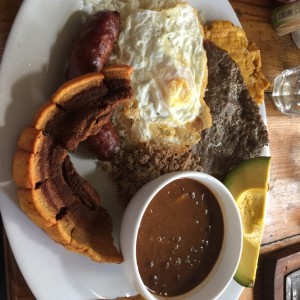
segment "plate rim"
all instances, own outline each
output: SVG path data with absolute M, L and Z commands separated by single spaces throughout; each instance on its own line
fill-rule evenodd
M 0 80 L 3 80 L 4 73 L 3 69 L 6 69 L 6 65 L 8 62 L 9 52 L 8 52 L 14 41 L 16 32 L 18 28 L 22 25 L 23 17 L 26 13 L 32 4 L 38 0 L 24 0 L 21 5 L 11 27 L 10 33 L 7 39 L 5 47 L 3 52 L 0 69 Z M 12 246 L 12 250 L 15 256 L 19 266 L 23 274 L 29 272 L 24 272 L 25 266 L 22 264 L 21 257 L 17 254 L 19 251 L 18 247 L 13 239 L 13 228 L 11 227 L 10 220 L 7 219 L 5 215 L 5 208 L 4 209 L 0 202 L 0 210 L 2 214 L 2 217 L 5 230 L 6 230 L 8 239 Z M 28 285 L 32 290 L 35 295 L 39 295 L 38 289 L 40 288 L 33 284 L 28 275 L 25 279 L 28 281 Z M 230 4 L 227 0 L 217 0 L 221 3 L 225 3 L 229 5 L 232 9 L 234 13 L 235 20 L 232 20 L 235 24 L 241 26 L 239 20 Z M 264 121 L 267 123 L 265 104 L 260 106 L 260 111 Z M 72 2 L 83 3 L 81 0 L 76 0 Z M 1 191 L 4 184 L 1 181 Z M 269 153 L 269 147 L 265 150 Z M 240 285 L 239 288 L 242 291 L 243 288 Z M 47 0 L 48 3 L 52 0 Z M 73 0 L 68 0 L 69 3 Z M 8 200 L 13 201 L 12 198 Z

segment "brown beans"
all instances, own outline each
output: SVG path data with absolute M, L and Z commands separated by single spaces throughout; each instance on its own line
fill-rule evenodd
M 98 158 L 98 159 L 103 160 L 110 160 L 116 152 L 117 153 L 120 149 L 121 143 L 118 135 L 114 127 L 113 126 L 112 122 L 108 122 L 107 124 L 103 125 L 101 129 L 98 134 L 91 136 L 90 135 L 87 139 L 87 144 L 90 152 Z
M 70 55 L 68 68 L 67 71 L 67 78 L 71 79 L 87 73 L 100 71 L 102 69 L 108 58 L 115 42 L 118 37 L 120 29 L 120 16 L 118 12 L 104 10 L 96 13 L 83 25 L 76 38 L 75 43 Z

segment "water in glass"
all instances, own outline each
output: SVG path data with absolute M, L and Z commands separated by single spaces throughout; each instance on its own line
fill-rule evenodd
M 276 77 L 274 81 L 274 86 L 272 96 L 275 105 L 278 110 L 283 113 L 289 115 L 300 115 L 300 66 L 295 68 L 286 70 Z

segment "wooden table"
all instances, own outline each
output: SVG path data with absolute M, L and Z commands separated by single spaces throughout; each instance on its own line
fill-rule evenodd
M 300 118 L 295 118 L 284 116 L 276 110 L 270 95 L 272 88 L 272 84 L 265 95 L 265 102 L 267 113 L 270 142 L 270 147 L 272 159 L 270 185 L 270 200 L 267 212 L 266 224 L 263 237 L 257 281 L 254 289 L 246 289 L 239 299 L 263 299 L 263 287 L 264 279 L 262 267 L 265 258 L 279 249 L 294 245 L 300 244 Z M 230 1 L 235 10 L 250 41 L 254 41 L 261 51 L 264 72 L 268 80 L 272 83 L 273 79 L 282 71 L 287 68 L 300 65 L 300 50 L 295 45 L 290 34 L 280 37 L 273 30 L 270 23 L 270 17 L 274 4 L 271 0 L 234 0 Z M 11 299 L 34 299 L 27 286 L 19 270 L 7 243 L 5 247 L 7 264 L 7 280 Z M 0 0 L 0 57 L 1 57 L 12 23 L 21 4 L 22 0 Z

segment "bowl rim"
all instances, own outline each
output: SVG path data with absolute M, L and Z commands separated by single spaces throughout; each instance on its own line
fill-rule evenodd
M 175 300 L 180 299 L 199 299 L 199 295 L 205 299 L 214 299 L 221 295 L 227 287 L 235 274 L 241 256 L 242 248 L 242 224 L 238 208 L 232 195 L 222 182 L 210 175 L 206 173 L 194 171 L 178 171 L 162 175 L 146 184 L 135 194 L 125 210 L 121 225 L 120 240 L 120 247 L 124 257 L 123 265 L 129 278 L 139 293 L 148 300 L 167 299 Z M 143 216 L 148 206 L 156 194 L 169 183 L 175 180 L 184 178 L 193 179 L 203 184 L 210 189 L 218 201 L 223 215 L 224 229 L 223 244 L 217 260 L 207 277 L 198 286 L 184 294 L 172 297 L 165 297 L 154 295 L 147 289 L 142 280 L 139 272 L 136 257 L 136 245 L 139 228 Z M 131 231 L 128 239 L 128 230 Z M 145 199 L 140 199 L 146 194 Z M 217 270 L 223 270 L 222 274 Z M 234 236 L 234 243 L 231 241 Z M 136 217 L 134 220 L 132 216 Z

